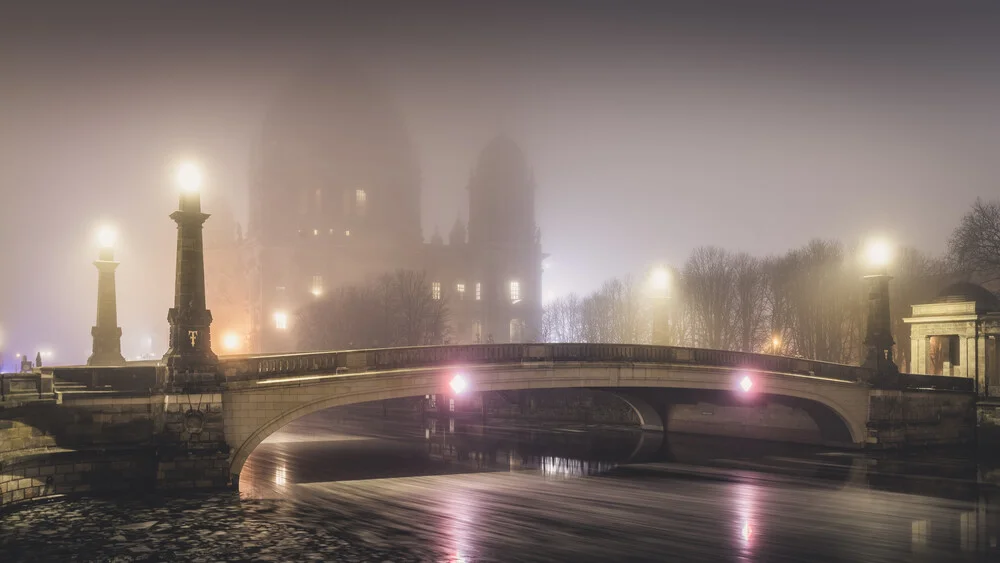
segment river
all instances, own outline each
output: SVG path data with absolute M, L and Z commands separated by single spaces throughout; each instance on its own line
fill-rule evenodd
M 251 456 L 241 476 L 240 493 L 78 499 L 37 505 L 0 516 L 0 561 L 432 561 L 455 562 L 518 561 L 906 561 L 1000 561 L 1000 490 L 984 481 L 996 480 L 999 473 L 956 451 L 895 456 L 693 436 L 648 434 L 624 427 L 469 418 L 426 418 L 414 413 L 383 411 L 379 404 L 325 411 L 303 418 L 269 438 Z

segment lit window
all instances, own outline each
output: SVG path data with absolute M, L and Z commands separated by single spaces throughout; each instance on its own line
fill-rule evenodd
M 357 211 L 359 215 L 364 215 L 366 209 L 367 197 L 366 191 L 362 189 L 356 189 L 355 192 L 355 202 Z
M 441 300 L 441 286 L 440 282 L 432 282 L 432 298 L 435 300 Z
M 273 319 L 274 317 L 275 328 L 278 330 L 286 330 L 288 325 L 288 318 L 286 313 L 282 311 L 278 311 L 274 313 Z
M 523 340 L 523 336 L 525 324 L 523 320 L 517 319 L 511 319 L 509 327 L 510 333 L 510 342 L 520 342 Z
M 313 235 L 316 236 L 318 236 L 319 232 L 318 228 L 313 230 Z
M 313 275 L 312 280 L 310 292 L 316 297 L 320 297 L 323 293 L 323 277 L 320 275 Z
M 459 296 L 460 300 L 464 299 L 465 288 L 465 284 L 463 283 L 457 283 L 456 286 L 456 290 Z
M 479 321 L 475 321 L 473 324 L 473 335 L 475 343 L 482 343 L 482 323 Z
M 510 298 L 512 302 L 516 303 L 521 300 L 520 286 L 519 281 L 510 281 L 509 286 Z
M 475 300 L 481 300 L 481 284 L 482 283 L 478 282 L 475 285 Z

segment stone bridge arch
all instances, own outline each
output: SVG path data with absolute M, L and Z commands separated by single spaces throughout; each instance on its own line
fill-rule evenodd
M 651 430 L 664 430 L 663 404 L 655 395 L 671 390 L 684 393 L 713 392 L 723 395 L 732 394 L 734 377 L 744 371 L 729 368 L 698 369 L 669 366 L 640 366 L 632 363 L 610 362 L 595 364 L 581 362 L 573 364 L 537 365 L 460 366 L 392 370 L 383 372 L 314 375 L 245 382 L 232 386 L 223 394 L 226 439 L 231 449 L 230 475 L 235 486 L 244 464 L 256 447 L 271 434 L 296 419 L 323 409 L 373 401 L 447 393 L 451 374 L 461 370 L 473 382 L 471 391 L 504 391 L 542 389 L 586 388 L 610 392 L 622 398 L 636 411 L 644 428 Z M 863 446 L 867 427 L 868 388 L 857 384 L 812 377 L 759 372 L 755 377 L 762 396 L 772 396 L 804 405 L 822 431 L 845 445 Z

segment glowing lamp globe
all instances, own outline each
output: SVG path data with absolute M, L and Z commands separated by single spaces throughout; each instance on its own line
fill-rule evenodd
M 878 267 L 883 267 L 888 265 L 892 258 L 892 247 L 886 239 L 874 239 L 868 243 L 866 250 L 866 257 L 869 264 Z
M 659 291 L 665 291 L 668 287 L 670 279 L 669 271 L 663 267 L 659 267 L 654 269 L 651 276 L 651 280 L 653 288 Z
M 237 351 L 240 347 L 240 338 L 238 334 L 232 332 L 228 332 L 223 337 L 223 346 L 226 351 L 231 352 Z
M 456 374 L 452 379 L 450 383 L 451 389 L 457 394 L 462 394 L 466 390 L 468 386 L 468 382 L 466 380 L 461 374 Z
M 176 172 L 176 180 L 179 187 L 186 193 L 198 193 L 203 183 L 203 175 L 201 169 L 196 163 L 188 161 L 181 163 Z
M 113 248 L 117 239 L 117 234 L 113 227 L 107 226 L 103 226 L 98 230 L 97 239 L 101 247 L 106 249 Z
M 752 379 L 748 376 L 744 376 L 739 383 L 740 387 L 744 393 L 748 393 L 751 389 L 753 387 L 753 383 Z

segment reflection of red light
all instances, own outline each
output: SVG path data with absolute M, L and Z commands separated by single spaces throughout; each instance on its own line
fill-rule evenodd
M 753 382 L 749 376 L 744 376 L 744 377 L 739 384 L 741 388 L 744 392 L 749 392 L 753 385 Z
M 749 541 L 753 533 L 753 530 L 748 521 L 746 521 L 741 529 L 741 536 L 745 541 Z

